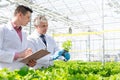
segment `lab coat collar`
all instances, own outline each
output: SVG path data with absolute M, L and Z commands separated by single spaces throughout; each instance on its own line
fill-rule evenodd
M 7 23 L 7 27 L 11 30 L 15 30 L 11 22 L 10 21 Z M 22 31 L 22 26 L 21 29 Z
M 41 34 L 38 33 L 37 30 L 33 30 L 35 31 L 33 32 L 36 36 L 40 37 Z M 47 35 L 45 34 L 44 34 L 45 36 Z
M 8 21 L 7 26 L 10 30 L 14 30 L 13 26 L 12 25 L 10 21 L 9 23 Z
M 11 30 L 15 30 L 11 22 L 10 21 L 7 23 L 7 27 Z M 22 31 L 22 26 L 21 29 Z
M 45 47 L 46 48 L 47 47 L 40 38 L 40 35 L 42 35 L 38 33 L 36 29 L 35 29 L 33 33 L 33 36 L 40 39 L 43 44 Z M 46 43 L 47 43 L 47 39 L 46 34 L 44 34 L 46 39 Z

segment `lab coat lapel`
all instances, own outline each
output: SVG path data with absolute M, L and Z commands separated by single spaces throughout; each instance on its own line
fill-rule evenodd
M 22 48 L 24 48 L 24 50 L 26 46 L 27 48 L 27 35 L 22 29 L 22 43 L 21 41 L 22 45 Z
M 40 39 L 40 43 L 39 46 L 42 46 L 45 48 L 47 48 L 47 47 L 44 43 L 40 37 L 40 34 L 35 30 L 33 33 L 33 35 L 37 37 L 38 39 L 39 41 Z M 47 42 L 46 43 L 47 45 Z M 42 45 L 41 44 L 42 42 Z
M 21 42 L 21 41 L 17 33 L 13 27 L 11 23 L 12 22 L 8 22 L 7 27 L 8 25 L 8 29 L 10 29 L 15 35 L 17 39 Z

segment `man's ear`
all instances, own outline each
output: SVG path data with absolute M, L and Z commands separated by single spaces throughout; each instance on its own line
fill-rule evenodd
M 22 17 L 23 15 L 20 11 L 18 14 L 19 17 Z

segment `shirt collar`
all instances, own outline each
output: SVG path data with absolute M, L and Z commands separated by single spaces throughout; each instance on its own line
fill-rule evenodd
M 21 32 L 22 28 L 21 25 L 19 28 L 15 27 L 13 28 L 16 30 L 20 30 Z
M 43 34 L 41 34 L 40 37 L 45 37 L 45 35 Z
M 35 28 L 34 34 L 38 35 L 36 36 L 41 36 L 42 34 L 39 34 Z M 43 34 L 45 37 L 46 35 L 47 34 Z

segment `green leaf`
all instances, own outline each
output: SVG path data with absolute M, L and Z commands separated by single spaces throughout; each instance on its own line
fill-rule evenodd
M 63 41 L 62 47 L 64 50 L 69 51 L 71 49 L 72 45 L 72 41 L 68 40 L 64 42 Z
M 29 68 L 28 66 L 24 66 L 23 68 L 22 66 L 18 72 L 18 74 L 20 74 L 22 76 L 26 76 L 24 75 L 28 74 Z

